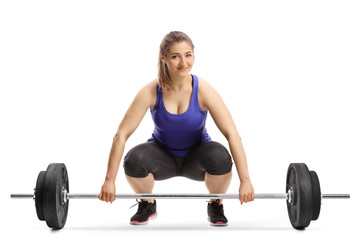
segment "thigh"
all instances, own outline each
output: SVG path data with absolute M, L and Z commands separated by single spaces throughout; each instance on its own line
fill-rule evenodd
M 212 140 L 207 142 L 202 142 L 198 145 L 187 155 L 183 164 L 183 176 L 195 180 L 200 181 L 204 181 L 206 171 L 207 172 L 212 175 L 222 175 L 226 174 L 230 172 L 232 167 L 232 160 L 231 156 L 226 148 L 221 144 Z
M 149 141 L 145 143 L 137 145 L 128 152 L 124 158 L 124 169 L 127 176 L 138 178 L 142 178 L 147 176 L 150 171 L 153 175 L 155 180 L 162 180 L 170 178 L 176 176 L 177 172 L 176 166 L 172 157 L 171 154 L 158 143 Z

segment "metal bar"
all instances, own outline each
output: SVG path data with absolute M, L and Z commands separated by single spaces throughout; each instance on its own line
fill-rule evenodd
M 322 194 L 322 198 L 331 199 L 344 199 L 342 198 L 348 199 L 350 198 L 350 194 Z
M 206 199 L 238 199 L 240 194 L 116 194 L 114 199 L 142 199 L 140 198 L 149 199 Z M 260 199 L 287 199 L 287 193 L 264 193 L 262 194 L 255 194 L 255 198 Z M 81 194 L 77 194 L 67 193 L 67 199 L 94 199 L 98 198 L 98 194 L 86 194 L 88 193 Z M 35 196 L 32 194 L 11 194 L 10 198 L 32 198 Z
M 239 199 L 239 194 L 116 194 L 114 199 Z M 272 194 L 255 194 L 255 198 L 260 199 L 287 199 L 287 194 Z M 68 194 L 68 199 L 91 199 L 98 198 L 98 194 Z
M 10 197 L 13 198 L 34 198 L 34 194 L 11 194 Z
M 239 194 L 116 194 L 114 199 L 239 199 Z M 255 198 L 260 199 L 287 199 L 287 194 L 272 194 L 255 194 Z M 68 194 L 68 199 L 91 199 L 98 198 L 98 194 Z
M 236 194 L 116 194 L 114 199 L 142 199 L 140 198 L 149 199 L 156 199 L 154 198 L 161 199 L 238 199 L 240 195 Z M 287 193 L 260 193 L 255 195 L 255 199 L 287 199 Z M 68 199 L 94 199 L 98 198 L 98 194 L 68 194 Z M 322 194 L 322 198 L 329 199 L 346 199 L 350 198 L 350 194 Z M 34 198 L 34 194 L 11 194 L 10 197 L 18 199 L 27 198 Z
M 239 199 L 239 194 L 116 194 L 114 199 Z M 280 194 L 268 193 L 266 194 L 255 194 L 255 198 L 260 199 L 287 199 L 287 194 Z M 68 194 L 68 199 L 91 199 L 98 198 L 98 194 Z

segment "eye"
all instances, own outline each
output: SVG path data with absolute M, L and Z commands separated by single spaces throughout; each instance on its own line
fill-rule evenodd
M 186 57 L 190 58 L 191 56 L 192 58 L 192 54 L 187 54 Z
M 170 58 L 174 59 L 179 58 L 177 57 L 179 56 L 175 55 Z

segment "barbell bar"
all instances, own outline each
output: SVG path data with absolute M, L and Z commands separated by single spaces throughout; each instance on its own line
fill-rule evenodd
M 309 226 L 310 222 L 319 218 L 321 203 L 322 199 L 349 199 L 351 194 L 322 194 L 318 177 L 316 171 L 310 171 L 305 163 L 291 163 L 288 168 L 286 179 L 286 189 L 285 193 L 255 193 L 255 199 L 282 199 L 286 200 L 289 218 L 292 225 L 295 229 L 304 229 Z M 41 171 L 38 176 L 33 194 L 11 194 L 10 197 L 14 199 L 23 199 L 30 198 L 35 200 L 35 205 L 38 218 L 42 221 L 46 221 L 49 228 L 56 229 L 60 229 L 64 227 L 67 218 L 69 199 L 98 199 L 98 194 L 80 193 L 69 193 L 69 183 L 67 170 L 65 164 L 61 163 L 50 163 L 45 171 Z M 184 194 L 176 194 L 115 194 L 114 199 L 239 199 L 239 194 L 196 194 L 192 193 Z
M 194 194 L 190 193 L 186 194 L 181 194 L 174 193 L 170 194 L 115 194 L 114 197 L 116 199 L 239 199 L 239 194 L 236 193 L 232 194 Z M 254 195 L 255 199 L 282 199 L 289 200 L 288 193 L 255 193 Z M 66 198 L 65 196 L 66 201 L 70 199 L 98 199 L 99 194 L 81 193 L 66 193 Z M 321 197 L 323 199 L 346 199 L 350 198 L 350 194 L 322 194 Z M 10 197 L 14 199 L 23 199 L 30 198 L 35 200 L 35 194 L 11 194 Z

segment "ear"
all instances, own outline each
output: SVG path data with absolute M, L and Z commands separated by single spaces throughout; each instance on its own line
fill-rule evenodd
M 160 58 L 163 63 L 165 63 L 165 57 L 162 55 L 160 55 Z

